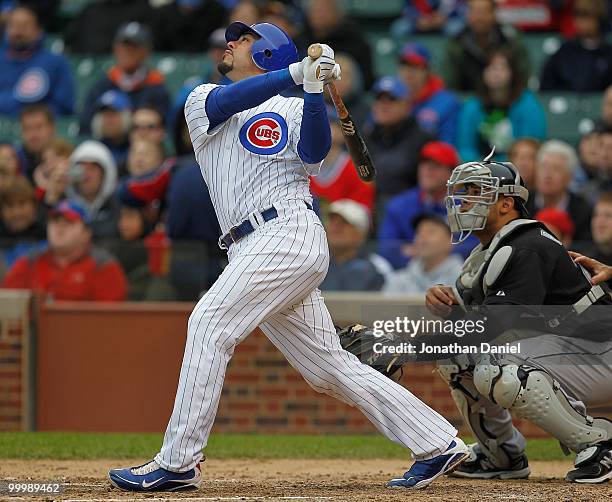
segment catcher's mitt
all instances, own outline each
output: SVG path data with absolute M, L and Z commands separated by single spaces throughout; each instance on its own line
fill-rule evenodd
M 380 343 L 381 345 L 376 347 L 395 345 L 400 342 L 391 335 L 386 333 L 381 336 L 374 335 L 373 329 L 359 324 L 355 324 L 344 328 L 335 327 L 343 348 L 358 357 L 360 361 L 378 371 L 389 378 L 397 381 L 402 375 L 401 371 L 403 366 L 410 358 L 410 354 L 396 354 L 376 351 L 374 345 Z M 395 374 L 400 371 L 399 375 Z

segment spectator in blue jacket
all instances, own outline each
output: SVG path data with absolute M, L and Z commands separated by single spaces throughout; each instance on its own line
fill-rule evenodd
M 465 162 L 483 159 L 495 145 L 495 159 L 506 160 L 509 149 L 515 139 L 527 137 L 543 140 L 546 136 L 546 122 L 544 109 L 534 94 L 526 88 L 526 83 L 517 67 L 514 54 L 504 48 L 493 52 L 483 72 L 478 88 L 477 95 L 468 99 L 464 104 L 460 115 L 457 144 L 460 155 Z
M 75 101 L 75 86 L 73 76 L 66 58 L 46 50 L 43 45 L 44 32 L 36 12 L 28 6 L 19 6 L 12 10 L 8 18 L 5 39 L 0 50 L 0 114 L 16 117 L 24 106 L 37 103 L 46 103 L 55 114 L 68 115 L 73 113 Z
M 453 168 L 461 162 L 453 145 L 437 141 L 433 141 L 425 144 L 420 152 L 417 175 L 418 179 L 418 187 L 407 190 L 392 198 L 386 205 L 382 223 L 379 228 L 378 234 L 379 254 L 388 260 L 396 270 L 406 266 L 414 252 L 413 245 L 415 230 L 413 223 L 416 216 L 422 213 L 431 213 L 446 217 L 446 208 L 444 202 L 446 194 L 446 184 Z M 472 236 L 455 250 L 467 255 L 476 242 Z
M 170 97 L 165 85 L 164 77 L 158 70 L 149 68 L 147 62 L 151 52 L 152 38 L 149 28 L 137 22 L 130 22 L 120 27 L 115 37 L 113 51 L 116 63 L 90 90 L 85 100 L 83 109 L 80 116 L 80 127 L 81 133 L 89 133 L 92 118 L 96 110 L 96 104 L 99 98 L 106 92 L 110 90 L 118 90 L 127 94 L 134 109 L 145 105 L 152 106 L 158 109 L 164 117 L 168 111 L 170 103 Z
M 391 28 L 391 32 L 395 38 L 402 38 L 417 33 L 443 32 L 447 35 L 455 35 L 465 26 L 465 20 L 466 2 L 463 0 L 406 0 L 404 9 L 401 17 L 392 23 Z
M 451 144 L 455 144 L 457 126 L 461 105 L 456 95 L 446 89 L 443 80 L 438 76 L 432 73 L 430 69 L 431 57 L 429 50 L 423 45 L 418 43 L 409 43 L 404 46 L 400 54 L 398 72 L 400 77 L 410 90 L 412 103 L 412 114 L 422 129 L 436 136 L 440 140 Z

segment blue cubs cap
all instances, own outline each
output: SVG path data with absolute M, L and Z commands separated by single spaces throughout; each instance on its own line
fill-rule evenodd
M 380 78 L 374 83 L 373 90 L 374 93 L 377 97 L 385 93 L 395 99 L 406 99 L 409 95 L 408 87 L 397 77 L 393 76 L 385 76 Z
M 85 208 L 74 201 L 67 200 L 63 200 L 52 208 L 49 212 L 50 219 L 59 216 L 71 221 L 81 221 L 86 225 L 90 225 L 90 218 Z
M 424 68 L 428 68 L 431 60 L 431 55 L 427 47 L 419 43 L 408 43 L 403 46 L 399 58 L 399 62 L 410 65 L 417 66 Z
M 130 99 L 127 95 L 121 91 L 115 90 L 110 90 L 103 93 L 98 100 L 96 108 L 99 110 L 109 108 L 117 111 L 121 111 L 130 110 L 132 107 Z
M 249 33 L 254 34 L 259 37 L 251 46 L 251 50 L 252 58 L 257 67 L 266 71 L 273 71 L 287 68 L 289 65 L 298 61 L 298 54 L 297 49 L 294 43 L 287 33 L 277 26 L 270 23 L 260 23 L 250 26 L 240 22 L 234 22 L 229 25 L 225 32 L 225 38 L 227 43 L 238 40 L 244 34 Z

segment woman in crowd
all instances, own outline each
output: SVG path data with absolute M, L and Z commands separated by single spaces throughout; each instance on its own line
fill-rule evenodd
M 546 138 L 546 127 L 545 112 L 534 94 L 526 88 L 526 83 L 518 70 L 513 54 L 504 50 L 496 50 L 491 55 L 482 75 L 476 96 L 469 98 L 465 103 L 460 115 L 457 145 L 462 159 L 467 162 L 481 159 L 489 153 L 494 145 L 496 150 L 496 160 L 506 160 L 508 150 L 515 139 L 523 137 L 542 139 Z

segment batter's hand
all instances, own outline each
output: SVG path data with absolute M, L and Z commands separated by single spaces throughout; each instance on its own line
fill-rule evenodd
M 328 77 L 325 79 L 324 83 L 326 84 L 332 82 L 336 80 L 341 80 L 341 68 L 339 63 L 335 63 L 334 68 L 330 73 Z
M 582 265 L 590 272 L 594 274 L 591 278 L 591 282 L 595 285 L 612 279 L 612 267 L 606 265 L 594 259 L 575 252 L 568 251 L 574 262 Z
M 457 305 L 458 302 L 451 287 L 442 285 L 435 285 L 427 290 L 425 304 L 429 311 L 435 315 L 445 317 L 449 315 L 451 311 L 451 305 Z
M 337 65 L 334 59 L 334 52 L 332 48 L 325 44 L 319 44 L 322 49 L 322 53 L 320 57 L 314 60 L 308 56 L 303 62 L 303 83 L 304 91 L 308 93 L 322 93 L 325 81 L 334 78 L 334 71 L 339 75 L 339 64 L 337 71 L 336 67 Z

